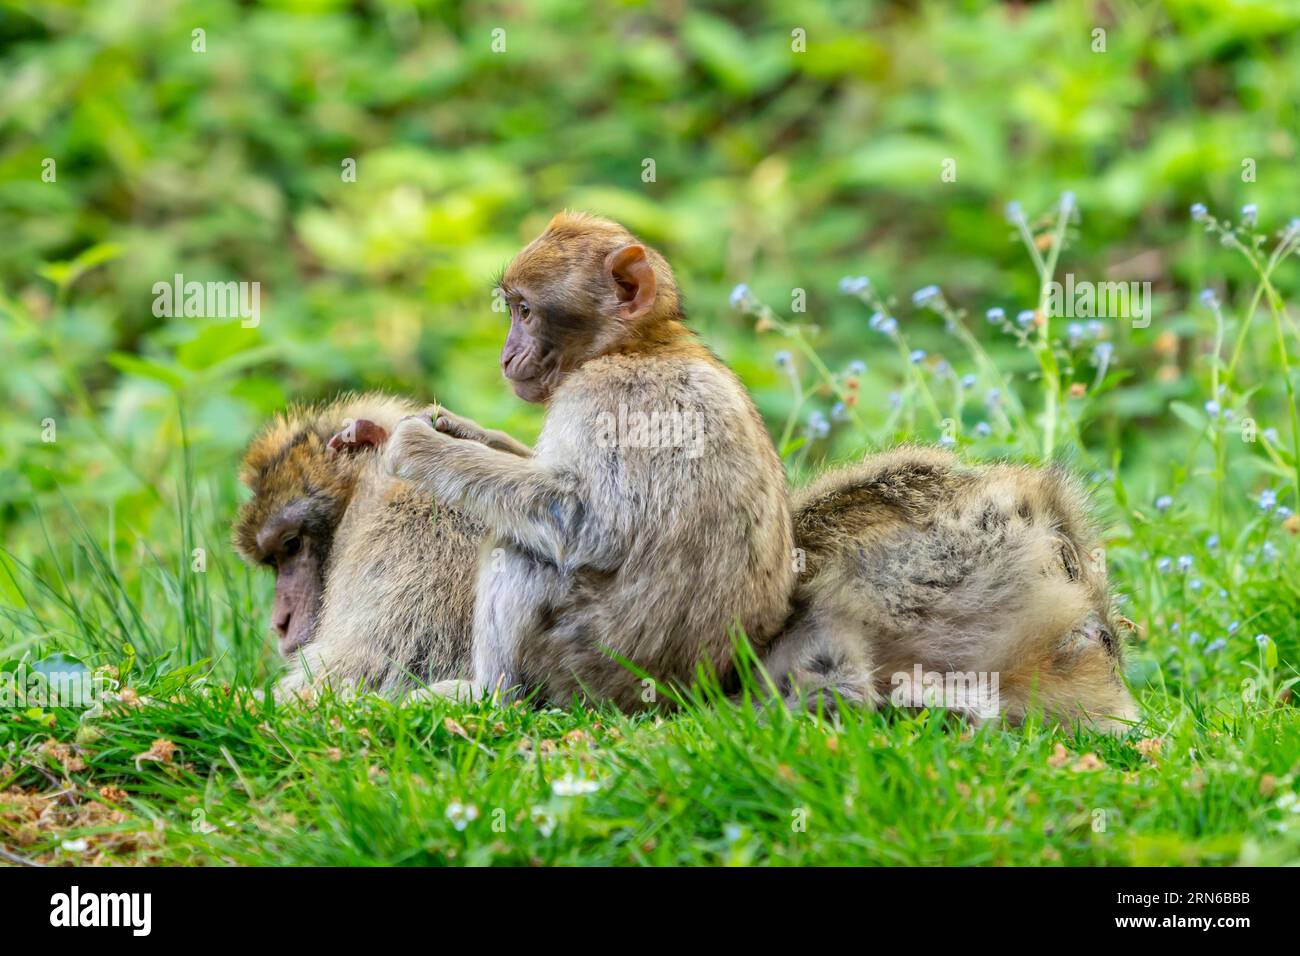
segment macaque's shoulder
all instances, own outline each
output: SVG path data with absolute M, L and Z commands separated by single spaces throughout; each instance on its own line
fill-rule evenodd
M 728 396 L 740 395 L 745 392 L 738 378 L 705 347 L 692 341 L 668 350 L 653 352 L 613 353 L 591 360 L 573 373 L 557 393 L 556 402 L 603 406 L 632 402 L 642 404 L 717 405 Z

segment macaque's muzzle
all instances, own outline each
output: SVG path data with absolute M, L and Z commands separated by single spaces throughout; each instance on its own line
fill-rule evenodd
M 275 595 L 272 612 L 272 627 L 278 637 L 279 650 L 286 659 L 314 638 L 321 600 L 321 586 L 315 563 L 308 555 L 303 555 L 301 559 L 286 563 L 277 573 Z

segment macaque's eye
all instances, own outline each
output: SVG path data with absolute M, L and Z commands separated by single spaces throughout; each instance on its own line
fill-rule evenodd
M 521 299 L 518 304 L 519 314 L 521 319 L 527 319 L 531 313 L 530 307 L 527 301 Z
M 291 557 L 297 554 L 301 549 L 301 539 L 299 535 L 293 534 L 284 539 L 281 545 L 281 551 L 286 557 Z

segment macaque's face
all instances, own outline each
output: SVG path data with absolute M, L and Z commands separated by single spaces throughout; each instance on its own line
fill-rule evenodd
M 540 309 L 535 309 L 528 290 L 520 288 L 507 295 L 511 324 L 499 359 L 502 371 L 518 398 L 531 403 L 543 403 L 558 384 L 562 376 L 562 359 L 565 343 L 556 340 L 554 334 L 555 322 L 545 318 Z
M 1072 548 L 1063 546 L 1061 550 L 1061 563 L 1067 578 L 1081 588 L 1087 597 L 1088 608 L 1079 618 L 1071 630 L 1069 646 L 1097 647 L 1108 657 L 1118 665 L 1123 661 L 1123 644 L 1121 630 L 1131 626 L 1130 622 L 1115 614 L 1112 608 L 1105 567 L 1096 554 L 1088 556 L 1076 555 Z
M 387 429 L 366 418 L 341 417 L 340 422 L 279 420 L 252 442 L 241 465 L 240 480 L 254 495 L 241 506 L 233 531 L 233 546 L 248 563 L 271 568 L 277 577 L 270 625 L 283 655 L 289 656 L 314 638 L 323 598 L 324 584 L 335 533 L 352 496 L 357 468 L 382 446 L 388 437 Z
M 287 658 L 313 639 L 320 610 L 324 576 L 324 557 L 329 548 L 309 531 L 298 509 L 291 505 L 267 522 L 257 536 L 258 560 L 275 571 L 276 581 L 271 620 L 281 654 Z
M 583 363 L 627 342 L 639 320 L 651 314 L 657 294 L 657 279 L 645 248 L 617 225 L 594 221 L 570 222 L 560 216 L 509 264 L 498 286 L 509 310 L 511 324 L 499 359 L 502 370 L 517 396 L 528 402 L 545 402 L 568 374 Z

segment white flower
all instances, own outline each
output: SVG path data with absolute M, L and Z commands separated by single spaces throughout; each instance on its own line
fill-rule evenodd
M 552 790 L 556 795 L 565 797 L 589 794 L 596 792 L 602 787 L 599 781 L 582 778 L 569 775 L 552 782 Z
M 458 801 L 454 801 L 446 806 L 446 816 L 452 823 L 455 829 L 459 831 L 465 830 L 468 824 L 479 817 L 479 811 L 476 805 L 470 804 L 463 804 Z
M 551 836 L 556 826 L 556 817 L 542 806 L 533 806 L 530 811 L 530 820 L 543 837 Z

